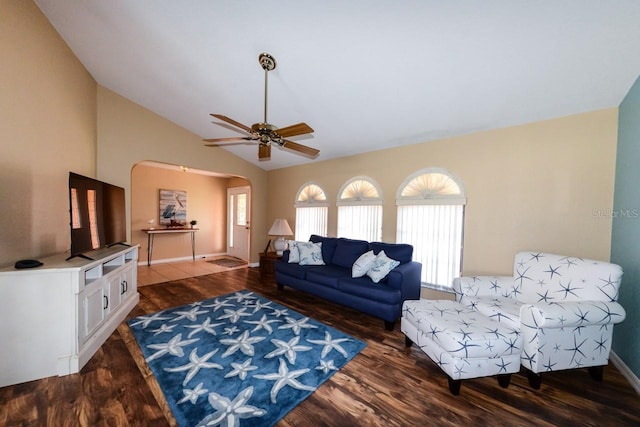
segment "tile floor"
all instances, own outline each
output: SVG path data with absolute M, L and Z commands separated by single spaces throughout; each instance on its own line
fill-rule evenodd
M 160 263 L 147 266 L 146 263 L 142 265 L 138 265 L 138 286 L 145 286 L 168 281 L 175 280 L 221 272 L 237 268 L 248 268 L 248 265 L 232 268 L 223 267 L 206 261 L 225 257 L 214 257 L 206 259 L 198 259 L 194 261 L 184 261 L 168 263 Z

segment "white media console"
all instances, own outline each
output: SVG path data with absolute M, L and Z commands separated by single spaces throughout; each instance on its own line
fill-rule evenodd
M 93 260 L 76 257 L 66 261 L 64 253 L 42 259 L 43 265 L 37 268 L 25 269 L 5 268 L 0 271 L 0 387 L 57 375 L 65 375 L 79 372 L 138 302 L 137 273 L 138 245 L 130 247 L 120 245 L 87 253 Z

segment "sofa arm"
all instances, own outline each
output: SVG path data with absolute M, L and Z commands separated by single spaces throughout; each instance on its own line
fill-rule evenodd
M 583 327 L 587 326 L 596 325 L 616 324 L 621 322 L 626 318 L 626 313 L 623 307 L 617 302 L 601 301 L 583 301 L 573 302 L 556 303 L 548 303 L 526 304 L 522 306 L 520 312 L 522 327 L 538 329 L 545 328 Z
M 418 262 L 412 261 L 398 266 L 391 271 L 387 277 L 387 285 L 400 290 L 403 301 L 409 299 L 420 299 L 421 285 L 421 276 L 422 264 Z
M 514 277 L 508 276 L 467 276 L 467 277 L 454 278 L 452 286 L 456 296 L 456 301 L 460 301 L 462 296 L 485 297 L 510 297 L 513 286 Z

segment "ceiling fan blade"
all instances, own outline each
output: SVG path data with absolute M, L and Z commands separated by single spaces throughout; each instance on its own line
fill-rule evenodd
M 247 145 L 254 144 L 254 140 L 258 138 L 246 137 L 232 137 L 228 138 L 223 138 L 205 139 L 202 141 L 209 142 L 204 146 L 212 147 L 216 147 L 234 145 Z
M 293 125 L 282 128 L 276 130 L 277 134 L 284 138 L 294 136 L 311 133 L 315 132 L 310 126 L 305 123 L 299 123 L 294 125 Z
M 226 116 L 217 114 L 209 114 L 213 117 L 233 125 L 251 134 L 253 134 L 253 132 L 251 128 L 236 121 Z
M 218 143 L 213 143 L 205 144 L 206 147 L 227 147 L 237 145 L 254 145 L 254 143 L 250 141 L 244 141 L 242 142 L 238 142 Z
M 300 144 L 288 140 L 284 140 L 281 146 L 285 148 L 293 150 L 304 154 L 309 156 L 314 157 L 318 155 L 320 151 L 316 149 Z
M 259 160 L 269 160 L 271 156 L 271 146 L 270 144 L 266 144 L 260 143 L 259 146 L 258 152 L 258 156 Z
M 203 139 L 203 141 L 213 143 L 235 142 L 240 141 L 250 141 L 254 140 L 254 138 L 248 137 L 229 137 L 225 138 L 219 138 L 207 139 Z

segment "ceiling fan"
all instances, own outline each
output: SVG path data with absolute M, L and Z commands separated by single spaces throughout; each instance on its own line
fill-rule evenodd
M 244 136 L 224 138 L 204 139 L 206 146 L 220 146 L 223 144 L 237 144 L 258 143 L 258 158 L 261 160 L 269 160 L 271 152 L 271 145 L 274 144 L 310 157 L 314 157 L 319 154 L 319 150 L 285 139 L 285 138 L 307 134 L 314 132 L 312 128 L 304 122 L 282 128 L 278 128 L 267 121 L 268 72 L 276 68 L 276 63 L 275 58 L 266 52 L 259 55 L 259 62 L 265 72 L 265 89 L 264 112 L 264 121 L 254 124 L 250 127 L 236 121 L 226 116 L 218 114 L 211 114 L 211 116 L 236 127 L 249 134 Z

